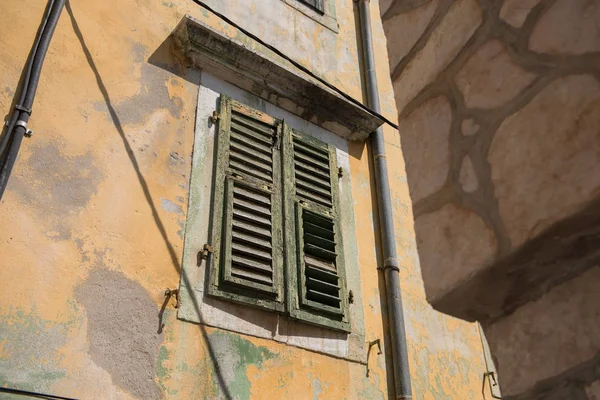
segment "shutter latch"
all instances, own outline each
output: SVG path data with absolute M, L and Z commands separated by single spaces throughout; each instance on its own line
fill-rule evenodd
M 213 253 L 214 251 L 214 247 L 208 244 L 204 244 L 203 249 L 201 255 L 201 259 L 205 260 L 208 256 L 208 253 Z
M 215 124 L 216 124 L 219 119 L 219 115 L 216 110 L 214 110 L 211 117 L 209 118 L 212 123 Z
M 273 147 L 277 150 L 279 150 L 280 146 L 280 131 L 281 130 L 277 129 L 273 137 Z
M 338 170 L 338 177 L 341 177 L 339 178 L 343 177 L 343 174 L 344 172 L 342 167 L 339 167 Z

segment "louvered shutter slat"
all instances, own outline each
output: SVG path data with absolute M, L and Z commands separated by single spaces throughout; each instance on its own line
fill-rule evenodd
M 242 230 L 238 230 L 234 224 L 232 232 L 233 241 L 243 243 L 248 245 L 253 246 L 260 250 L 271 252 L 272 246 L 270 240 L 266 240 L 254 234 L 253 233 L 249 234 Z
M 318 175 L 307 173 L 302 170 L 297 168 L 295 171 L 296 178 L 305 182 L 309 182 L 313 184 L 317 187 L 325 190 L 328 195 L 331 191 L 331 184 L 329 179 L 325 179 Z
M 232 221 L 232 226 L 236 231 L 248 233 L 257 237 L 261 237 L 268 240 L 271 240 L 271 229 L 270 225 L 267 227 L 260 226 L 256 224 L 247 222 L 243 220 L 236 219 Z
M 331 188 L 323 188 L 317 180 L 311 177 L 304 177 L 300 175 L 296 174 L 296 187 L 301 188 L 306 192 L 310 192 L 313 196 L 317 196 L 323 198 L 327 203 L 331 203 Z
M 269 263 L 266 263 L 262 260 L 254 258 L 248 257 L 235 253 L 232 256 L 232 263 L 237 266 L 242 266 L 244 269 L 251 270 L 263 273 L 263 275 L 272 276 L 272 269 Z
M 304 255 L 304 261 L 307 266 L 316 268 L 317 270 L 321 270 L 326 271 L 322 273 L 327 273 L 332 274 L 337 277 L 335 265 L 331 261 L 321 260 L 323 259 L 314 258 L 309 255 Z
M 329 155 L 327 151 L 323 151 L 319 149 L 310 147 L 297 140 L 294 143 L 294 149 L 298 154 L 307 156 L 309 159 L 313 159 L 321 161 L 324 169 L 327 169 L 329 165 Z
M 236 124 L 236 121 L 231 121 L 231 134 L 234 138 L 237 137 L 244 141 L 248 140 L 258 146 L 267 154 L 271 154 L 271 145 L 270 138 L 265 136 L 242 125 Z
M 271 173 L 272 155 L 270 154 L 266 154 L 263 152 L 257 150 L 250 144 L 246 141 L 241 141 L 231 140 L 230 144 L 232 149 L 242 154 L 251 159 L 256 159 L 256 161 L 266 166 Z
M 273 128 L 272 124 L 266 123 L 256 118 L 251 115 L 247 115 L 245 112 L 243 113 L 238 110 L 233 109 L 232 112 L 231 119 L 232 123 L 236 124 L 240 124 L 245 126 L 255 133 L 260 133 L 267 138 L 269 138 L 272 136 Z M 253 115 L 259 115 L 257 113 Z M 252 114 L 252 112 L 249 113 Z
M 335 234 L 331 231 L 320 227 L 318 225 L 312 224 L 309 222 L 305 221 L 304 224 L 304 231 L 307 233 L 323 238 L 327 240 L 332 240 L 334 235 Z
M 239 221 L 237 220 L 245 221 L 248 223 L 254 224 L 260 227 L 266 228 L 270 230 L 271 226 L 271 222 L 270 219 L 260 217 L 250 212 L 243 210 L 234 208 L 233 211 L 234 222 Z
M 263 206 L 270 207 L 271 203 L 270 196 L 258 195 L 254 192 L 238 186 L 239 187 L 234 187 L 234 195 L 236 198 L 245 199 Z
M 269 286 L 273 283 L 269 273 L 265 274 L 262 274 L 249 267 L 246 260 L 242 263 L 232 262 L 232 276 L 238 278 Z
M 297 163 L 306 165 L 306 168 L 316 168 L 320 172 L 322 176 L 328 176 L 329 167 L 328 163 L 322 161 L 314 157 L 307 155 L 300 151 L 296 151 L 296 147 L 294 147 L 294 158 Z
M 231 147 L 230 154 L 230 166 L 235 169 L 242 173 L 257 173 L 265 177 L 266 180 L 271 181 L 272 168 L 270 164 L 263 161 L 252 156 L 249 156 L 243 153 L 238 151 L 235 147 Z
M 335 242 L 327 240 L 319 236 L 313 235 L 304 230 L 304 237 L 305 243 L 310 244 L 327 251 L 331 252 L 335 252 Z
M 234 209 L 237 208 L 243 210 L 248 213 L 250 213 L 265 221 L 271 221 L 271 208 L 251 202 L 240 196 L 234 191 Z
M 340 301 L 339 296 L 336 291 L 335 295 L 331 295 L 322 291 L 314 290 L 314 284 L 309 278 L 308 283 L 309 281 L 307 292 L 307 297 L 309 300 L 317 302 L 321 304 L 335 308 L 339 308 Z
M 242 146 L 249 149 L 247 150 L 255 153 L 259 153 L 267 157 L 271 157 L 271 147 L 267 146 L 262 143 L 255 141 L 243 135 L 239 135 L 232 131 L 231 134 L 231 140 L 232 146 L 235 142 L 238 146 Z
M 295 171 L 299 171 L 319 178 L 325 181 L 329 181 L 330 178 L 328 174 L 312 167 L 302 163 L 295 160 L 294 161 L 294 169 Z

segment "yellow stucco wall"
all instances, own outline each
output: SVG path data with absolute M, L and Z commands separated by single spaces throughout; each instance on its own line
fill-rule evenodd
M 88 399 L 169 398 L 257 398 L 367 399 L 388 398 L 389 358 L 372 355 L 367 378 L 366 366 L 262 339 L 253 338 L 177 320 L 173 302 L 165 308 L 160 328 L 158 316 L 166 288 L 176 288 L 179 279 L 198 87 L 196 75 L 170 56 L 168 35 L 186 13 L 232 36 L 240 34 L 190 1 L 110 0 L 79 0 L 63 12 L 46 60 L 30 124 L 36 134 L 25 141 L 0 208 L 0 268 L 3 284 L 0 305 L 0 385 Z M 387 145 L 404 298 L 414 394 L 417 399 L 479 399 L 484 368 L 480 340 L 475 326 L 436 313 L 426 304 L 418 265 L 411 209 L 398 133 L 386 127 Z M 340 29 L 336 40 L 322 44 L 323 27 L 307 32 L 301 22 L 290 32 L 277 25 L 264 29 L 264 21 L 239 21 L 283 49 L 291 56 L 356 98 L 362 98 L 352 0 L 337 0 L 336 10 Z M 366 339 L 385 342 L 377 258 L 369 152 L 365 143 L 353 143 L 350 149 Z M 0 21 L 0 110 L 8 114 L 16 84 L 44 8 L 43 1 L 3 0 Z M 374 21 L 379 83 L 385 115 L 392 120 L 396 114 L 381 23 Z M 242 10 L 247 2 L 238 0 L 228 6 Z

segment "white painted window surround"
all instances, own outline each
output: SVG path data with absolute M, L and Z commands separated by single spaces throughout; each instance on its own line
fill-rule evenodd
M 293 127 L 336 147 L 338 165 L 344 169 L 348 176 L 339 187 L 341 204 L 352 205 L 351 180 L 349 168 L 348 143 L 342 138 L 250 94 L 207 73 L 202 71 L 199 89 L 189 202 L 187 217 L 181 286 L 179 318 L 188 321 L 207 325 L 257 337 L 270 339 L 290 345 L 362 363 L 366 363 L 366 349 L 354 215 L 353 206 L 342 208 L 341 215 L 348 287 L 354 294 L 354 303 L 349 306 L 349 317 L 353 331 L 348 334 L 290 319 L 288 316 L 207 296 L 205 292 L 206 272 L 204 263 L 198 263 L 198 253 L 208 241 L 210 229 L 209 224 L 212 205 L 212 179 L 214 171 L 215 126 L 209 121 L 221 93 L 284 121 Z

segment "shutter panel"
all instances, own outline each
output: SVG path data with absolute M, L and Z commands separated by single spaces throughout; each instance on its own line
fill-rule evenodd
M 283 269 L 281 211 L 280 139 L 282 127 L 279 121 L 261 112 L 252 109 L 225 96 L 221 96 L 218 125 L 214 202 L 212 221 L 213 243 L 215 249 L 210 269 L 209 294 L 240 302 L 276 310 L 283 310 L 281 274 Z
M 284 172 L 286 225 L 286 232 L 295 232 L 295 238 L 286 239 L 289 273 L 288 300 L 291 316 L 312 323 L 346 331 L 350 331 L 347 316 L 347 297 L 339 215 L 338 173 L 334 148 L 316 139 L 290 129 L 286 126 L 284 137 Z

